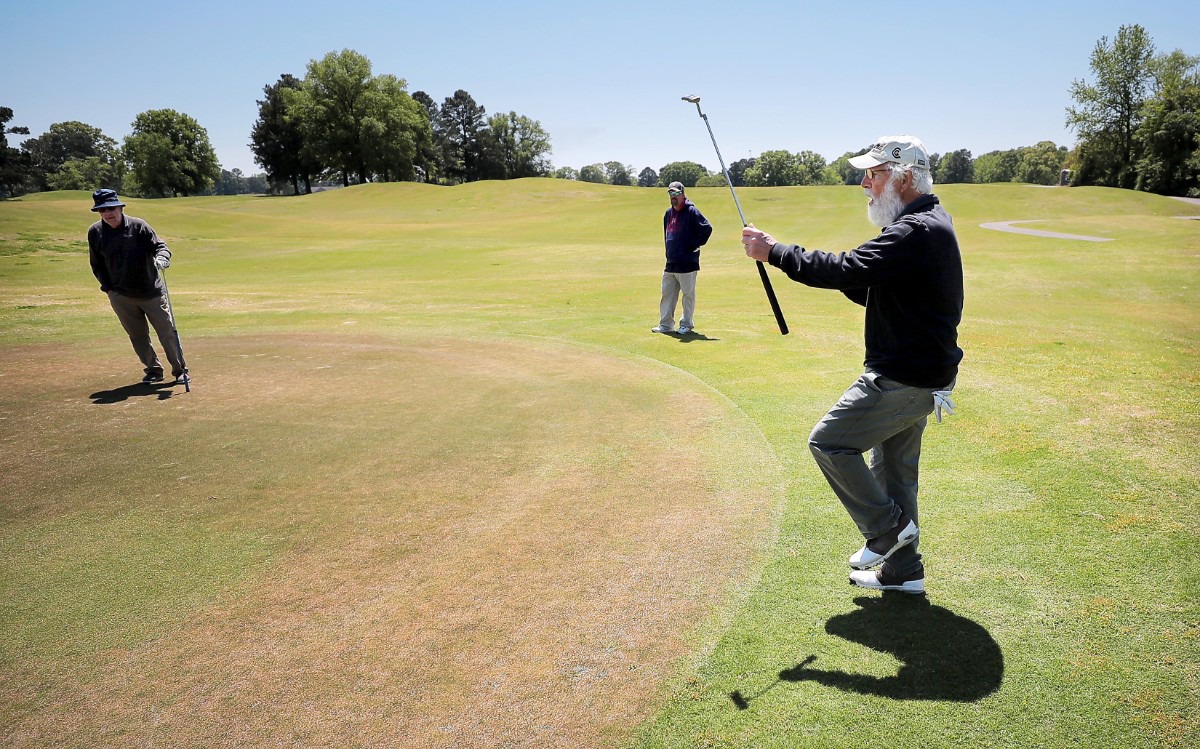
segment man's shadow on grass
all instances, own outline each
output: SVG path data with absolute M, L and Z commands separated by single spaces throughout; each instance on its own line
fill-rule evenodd
M 818 660 L 815 655 L 779 673 L 779 682 L 811 681 L 846 691 L 900 700 L 977 701 L 998 690 L 1003 680 L 1004 660 L 1000 646 L 981 625 L 941 607 L 930 604 L 926 597 L 902 593 L 886 593 L 881 597 L 860 597 L 855 599 L 857 610 L 835 616 L 827 621 L 825 628 L 828 633 L 893 656 L 902 663 L 895 675 L 883 677 L 809 667 Z M 729 696 L 740 709 L 748 707 L 748 699 L 736 691 Z
M 122 402 L 135 397 L 155 397 L 159 400 L 165 400 L 173 397 L 173 383 L 167 382 L 157 383 L 137 383 L 123 386 L 110 390 L 100 391 L 93 393 L 89 396 L 95 405 L 108 405 Z

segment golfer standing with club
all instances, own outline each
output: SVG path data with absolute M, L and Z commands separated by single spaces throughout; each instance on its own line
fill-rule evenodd
M 922 435 L 930 412 L 950 414 L 954 404 L 949 398 L 963 353 L 956 343 L 964 296 L 961 258 L 952 219 L 934 194 L 927 149 L 913 136 L 884 136 L 864 154 L 849 160 L 852 166 L 866 171 L 861 184 L 868 198 L 867 216 L 883 233 L 852 250 L 834 254 L 781 243 L 751 225 L 743 230 L 742 239 L 747 256 L 782 269 L 791 279 L 812 287 L 835 289 L 865 308 L 865 371 L 810 433 L 809 446 L 823 474 L 867 542 L 849 558 L 850 582 L 863 588 L 924 593 L 924 566 L 918 548 L 918 472 Z
M 650 332 L 688 334 L 694 329 L 694 318 L 696 281 L 699 269 L 700 247 L 707 242 L 712 232 L 712 228 L 708 221 L 686 196 L 682 183 L 675 181 L 668 186 L 668 194 L 671 205 L 664 214 L 663 223 L 666 252 L 666 264 L 662 279 L 659 324 Z M 675 308 L 682 294 L 682 312 L 678 332 L 674 326 Z
M 125 205 L 112 189 L 100 189 L 93 193 L 94 204 L 91 210 L 100 214 L 100 219 L 89 228 L 88 237 L 92 272 L 98 280 L 144 368 L 143 384 L 164 381 L 164 369 L 153 348 L 149 335 L 149 326 L 153 326 L 170 364 L 175 382 L 187 384 L 188 374 L 173 326 L 172 311 L 164 294 L 165 288 L 158 271 L 169 267 L 172 253 L 146 221 L 122 213 Z

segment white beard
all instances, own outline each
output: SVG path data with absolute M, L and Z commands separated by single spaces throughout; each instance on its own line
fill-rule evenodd
M 869 201 L 867 209 L 868 220 L 879 228 L 884 228 L 894 222 L 903 209 L 904 205 L 896 189 L 896 182 L 889 179 L 881 195 L 871 201 L 869 192 L 867 193 Z

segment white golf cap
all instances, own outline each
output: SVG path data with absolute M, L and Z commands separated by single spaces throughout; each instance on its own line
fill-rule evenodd
M 898 136 L 880 136 L 875 144 L 865 154 L 849 159 L 850 165 L 861 170 L 887 163 L 910 165 L 926 169 L 930 167 L 927 149 L 921 140 L 913 136 L 900 135 Z

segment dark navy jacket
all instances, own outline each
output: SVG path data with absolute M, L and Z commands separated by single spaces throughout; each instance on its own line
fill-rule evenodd
M 699 270 L 699 248 L 707 242 L 712 232 L 711 225 L 690 200 L 686 199 L 672 226 L 672 216 L 675 212 L 675 208 L 668 208 L 663 219 L 666 254 L 666 263 L 665 272 L 676 273 L 691 273 Z
M 125 296 L 136 298 L 151 298 L 163 295 L 163 286 L 153 262 L 157 255 L 164 255 L 169 261 L 172 252 L 144 220 L 124 214 L 122 225 L 113 230 L 102 219 L 91 226 L 88 233 L 91 268 L 103 292 L 115 291 Z
M 854 302 L 866 307 L 865 327 L 866 367 L 900 383 L 914 387 L 941 388 L 954 382 L 963 353 L 957 344 L 957 329 L 963 310 L 964 289 L 961 257 L 951 218 L 934 195 L 924 195 L 906 206 L 900 216 L 874 239 L 849 252 L 833 253 L 806 250 L 795 245 L 777 244 L 770 250 L 769 263 L 783 270 L 791 278 L 808 286 L 840 290 Z

